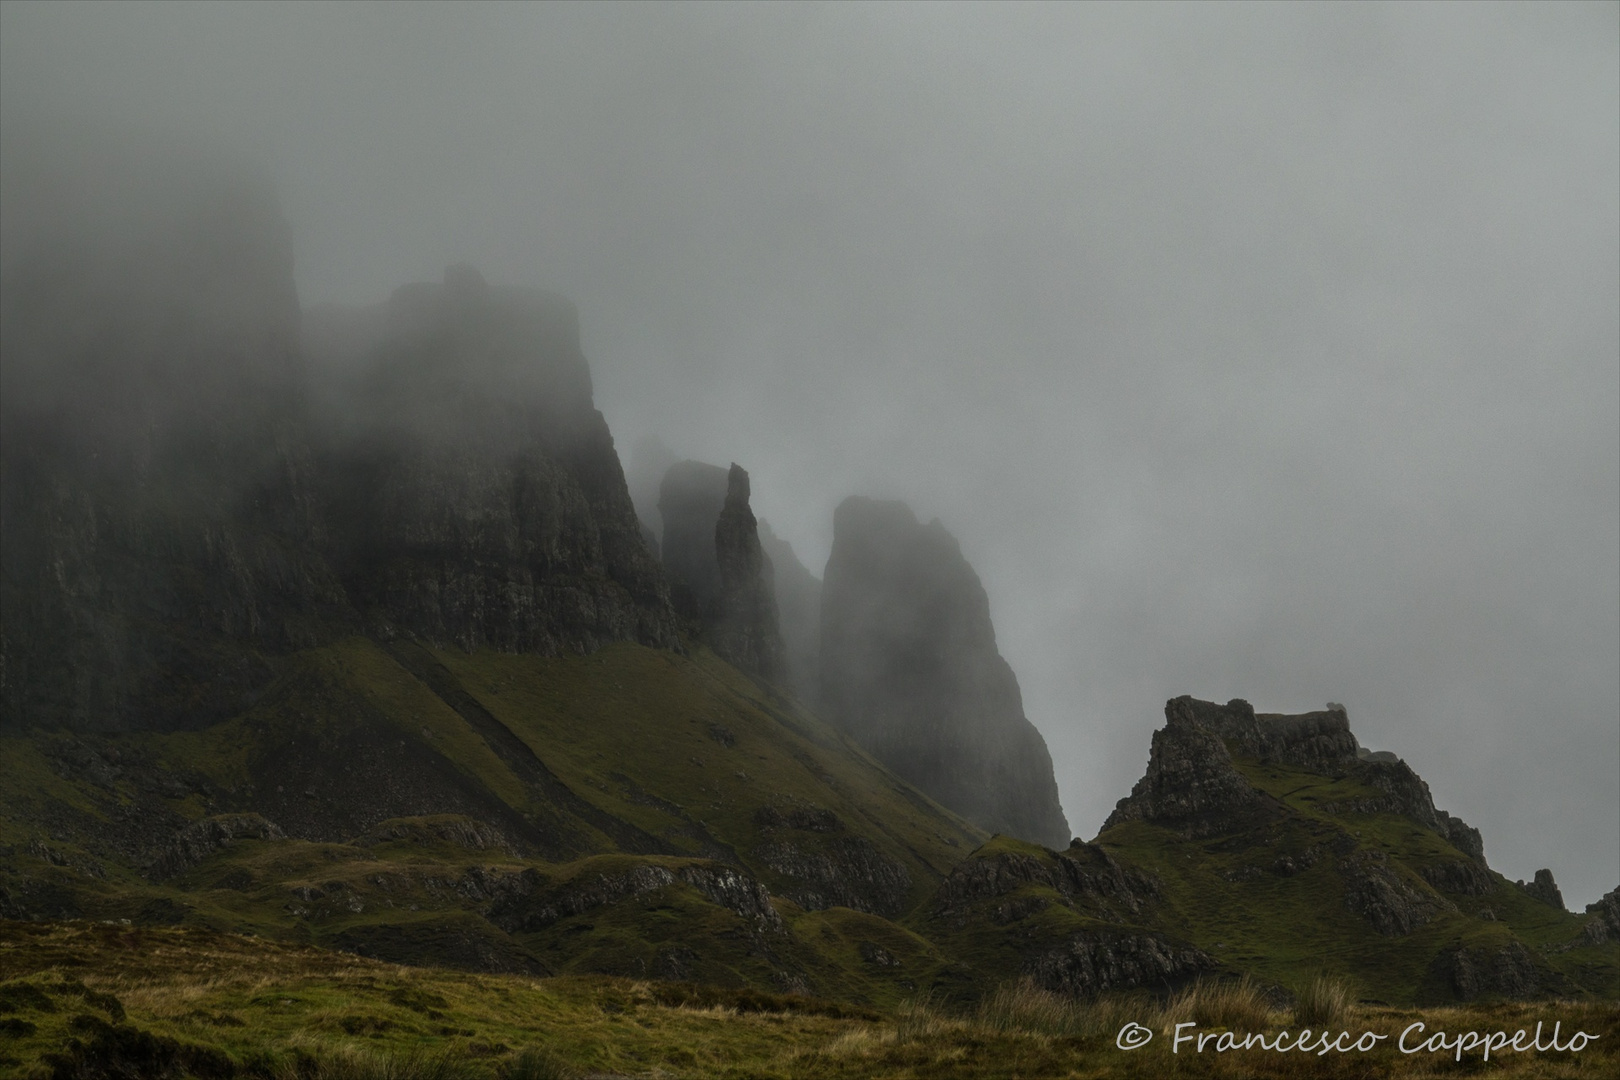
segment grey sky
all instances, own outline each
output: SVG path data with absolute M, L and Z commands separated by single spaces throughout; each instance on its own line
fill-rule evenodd
M 1141 771 L 1167 696 L 1244 697 L 1266 712 L 1344 703 L 1363 742 L 1400 753 L 1429 781 L 1439 804 L 1482 829 L 1492 865 L 1515 878 L 1549 865 L 1577 908 L 1620 881 L 1620 5 L 795 6 L 29 6 L 0 6 L 0 104 L 8 113 L 83 112 L 223 141 L 259 157 L 275 176 L 294 232 L 302 300 L 366 302 L 465 260 L 491 278 L 553 287 L 578 302 L 599 398 L 622 452 L 652 433 L 683 454 L 749 468 L 757 509 L 818 573 L 830 546 L 831 510 L 846 493 L 899 497 L 953 530 L 986 584 L 1003 650 L 1051 747 L 1070 824 L 1088 838 Z

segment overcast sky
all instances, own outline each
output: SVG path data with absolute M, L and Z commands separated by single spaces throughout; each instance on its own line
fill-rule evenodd
M 656 434 L 679 453 L 750 469 L 756 508 L 819 575 L 830 548 L 832 509 L 848 493 L 898 497 L 954 531 L 987 587 L 1001 646 L 1050 745 L 1070 826 L 1088 839 L 1141 773 L 1166 697 L 1246 698 L 1262 711 L 1299 711 L 1343 701 L 1362 743 L 1402 754 L 1430 784 L 1438 804 L 1482 829 L 1491 865 L 1516 879 L 1549 865 L 1576 909 L 1620 881 L 1620 5 L 955 6 L 33 5 L 0 5 L 0 104 L 11 116 L 47 108 L 188 133 L 254 154 L 275 177 L 294 236 L 302 301 L 370 302 L 464 260 L 495 281 L 544 285 L 577 301 L 598 395 L 624 458 L 639 436 Z

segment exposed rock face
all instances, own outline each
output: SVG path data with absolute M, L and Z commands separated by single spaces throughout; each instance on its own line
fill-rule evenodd
M 785 649 L 788 685 L 802 701 L 813 704 L 818 691 L 821 591 L 821 582 L 803 565 L 788 542 L 775 536 L 767 521 L 761 519 L 758 524 L 760 545 L 773 568 L 779 626 Z
M 1048 887 L 1070 904 L 1081 905 L 1091 914 L 1127 921 L 1139 914 L 1158 893 L 1157 884 L 1145 874 L 1125 870 L 1102 848 L 1075 840 L 1069 848 L 1043 859 L 1011 851 L 966 859 L 953 870 L 936 894 L 936 912 L 963 925 L 969 907 L 981 901 L 1008 895 L 1030 884 Z
M 1166 726 L 1154 732 L 1148 769 L 1127 798 L 1120 800 L 1103 829 L 1131 820 L 1146 820 L 1192 836 L 1214 835 L 1262 823 L 1281 812 L 1275 801 L 1254 789 L 1235 767 L 1223 739 L 1203 726 L 1200 717 L 1242 715 L 1248 704 L 1237 700 L 1224 709 L 1183 696 L 1165 704 Z M 1253 711 L 1247 710 L 1247 719 L 1252 723 Z
M 1349 730 L 1346 712 L 1342 705 L 1320 712 L 1295 715 L 1265 714 L 1257 716 L 1248 702 L 1236 698 L 1223 706 L 1187 698 L 1198 725 L 1222 738 L 1233 755 L 1330 774 L 1346 769 L 1357 760 L 1358 744 Z
M 572 307 L 555 296 L 487 287 L 474 270 L 452 267 L 443 283 L 402 287 L 385 309 L 298 311 L 289 231 L 265 185 L 231 165 L 152 148 L 116 148 L 94 184 L 63 183 L 47 154 L 15 153 L 8 139 L 0 353 L 3 577 L 0 581 L 0 724 L 99 729 L 197 728 L 240 712 L 271 676 L 272 658 L 358 632 L 419 636 L 442 644 L 558 653 L 625 639 L 668 647 L 678 639 L 661 571 L 644 544 L 605 423 L 594 407 Z M 311 380 L 300 334 L 333 361 Z
M 835 512 L 835 537 L 822 589 L 819 704 L 825 716 L 897 773 L 934 798 L 981 827 L 1054 846 L 1067 845 L 1070 834 L 1059 804 L 1050 756 L 1041 735 L 1025 717 L 1016 677 L 997 650 L 985 592 L 954 538 L 936 521 L 924 527 L 903 503 L 847 498 Z
M 711 634 L 716 652 L 734 665 L 773 682 L 786 681 L 785 649 L 779 632 L 773 566 L 762 550 L 755 518 L 749 506 L 750 484 L 747 472 L 733 462 L 728 473 L 727 497 L 714 528 L 714 546 L 720 581 L 719 612 Z
M 1485 997 L 1526 1000 L 1567 991 L 1568 982 L 1556 972 L 1537 962 L 1532 953 L 1521 943 L 1515 941 L 1503 946 L 1457 950 L 1439 955 L 1430 971 L 1459 998 L 1466 1001 Z
M 1531 896 L 1562 911 L 1567 910 L 1563 898 L 1550 870 L 1545 868 L 1536 871 L 1533 880 L 1529 884 L 1522 881 L 1515 883 Z
M 1591 917 L 1583 929 L 1580 941 L 1585 944 L 1602 944 L 1612 940 L 1620 940 L 1620 887 L 1617 887 L 1592 904 L 1587 906 L 1586 911 Z
M 442 285 L 409 285 L 396 290 L 388 309 L 388 337 L 375 346 L 373 364 L 352 406 L 362 421 L 337 439 L 322 470 L 335 558 L 350 595 L 372 629 L 385 635 L 402 632 L 471 650 L 481 647 L 555 654 L 566 650 L 587 651 L 618 639 L 668 647 L 677 638 L 660 571 L 645 546 L 606 423 L 592 403 L 589 370 L 578 344 L 577 317 L 570 303 L 549 294 L 489 287 L 470 267 L 449 269 Z
M 715 529 L 726 502 L 729 486 L 729 471 L 706 463 L 689 460 L 675 463 L 665 472 L 660 488 L 658 507 L 662 522 L 661 550 L 674 608 L 684 618 L 701 626 L 712 625 L 717 620 L 720 604 L 720 572 L 715 546 Z
M 1339 870 L 1345 885 L 1344 900 L 1347 909 L 1367 920 L 1378 933 L 1389 937 L 1406 935 L 1455 907 L 1418 883 L 1409 879 L 1378 850 L 1363 850 L 1339 863 Z
M 7 141 L 3 177 L 6 224 L 0 258 L 0 412 L 3 572 L 0 588 L 0 727 L 27 724 L 89 729 L 198 727 L 231 714 L 271 674 L 261 657 L 317 643 L 347 614 L 346 597 L 318 549 L 322 535 L 302 414 L 298 303 L 293 284 L 290 232 L 266 186 L 229 163 L 132 144 L 98 149 L 106 158 L 93 180 L 66 156 Z
M 1217 966 L 1209 956 L 1196 948 L 1171 942 L 1158 935 L 1099 931 L 1075 935 L 1065 946 L 1041 954 L 1026 963 L 1023 970 L 1042 989 L 1071 996 L 1091 997 L 1108 990 L 1141 987 L 1161 988 L 1177 985 Z
M 718 654 L 736 666 L 773 682 L 784 682 L 786 675 L 785 649 L 778 629 L 773 568 L 760 543 L 756 521 L 749 506 L 750 486 L 747 472 L 733 462 L 729 470 L 695 461 L 683 461 L 669 468 L 661 485 L 659 507 L 663 520 L 662 552 L 674 607 Z

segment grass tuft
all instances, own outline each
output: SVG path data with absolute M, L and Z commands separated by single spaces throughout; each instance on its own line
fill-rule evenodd
M 1319 974 L 1303 987 L 1298 996 L 1293 1015 L 1296 1025 L 1317 1026 L 1339 1024 L 1351 1015 L 1358 997 L 1357 989 L 1348 981 L 1332 978 Z
M 1246 974 L 1241 979 L 1216 981 L 1200 980 L 1176 995 L 1165 1008 L 1164 1015 L 1167 1025 L 1189 1020 L 1206 1029 L 1221 1028 L 1236 1031 L 1256 1032 L 1266 1029 L 1272 1022 L 1272 1005 L 1265 991 Z

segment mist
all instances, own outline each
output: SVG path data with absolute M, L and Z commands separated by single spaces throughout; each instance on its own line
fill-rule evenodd
M 1089 838 L 1142 770 L 1167 697 L 1246 698 L 1261 712 L 1303 711 L 1342 701 L 1362 743 L 1402 755 L 1430 784 L 1437 804 L 1482 830 L 1491 866 L 1516 879 L 1549 865 L 1575 910 L 1620 882 L 1620 5 L 713 6 L 7 5 L 0 7 L 0 119 L 7 128 L 95 123 L 240 154 L 272 177 L 291 235 L 300 302 L 364 305 L 465 262 L 492 283 L 553 290 L 576 304 L 595 393 L 627 466 L 638 439 L 657 437 L 675 456 L 746 467 L 756 512 L 819 575 L 830 551 L 833 508 L 848 494 L 900 499 L 948 528 L 985 585 L 1000 646 L 1050 747 L 1069 824 Z

